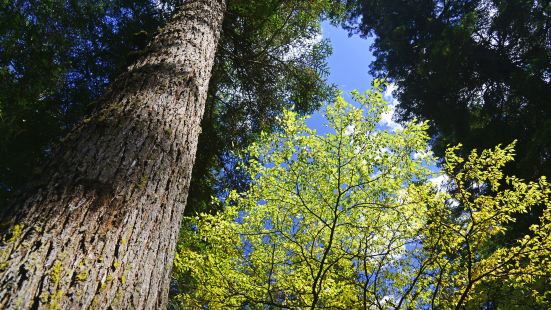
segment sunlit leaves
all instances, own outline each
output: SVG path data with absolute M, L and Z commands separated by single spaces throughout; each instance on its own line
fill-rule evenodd
M 434 163 L 427 149 L 427 124 L 412 122 L 393 132 L 384 131 L 377 125 L 387 108 L 379 84 L 362 95 L 354 91 L 355 106 L 339 98 L 324 112 L 331 132 L 322 136 L 306 126 L 303 118 L 291 111 L 285 112 L 279 120 L 279 131 L 264 135 L 248 149 L 249 163 L 242 168 L 253 178 L 249 190 L 241 194 L 231 191 L 216 203 L 224 205 L 224 211 L 216 215 L 203 215 L 188 219 L 184 239 L 188 242 L 180 246 L 175 264 L 176 275 L 185 278 L 184 291 L 175 299 L 184 305 L 207 306 L 212 308 L 241 307 L 261 308 L 266 307 L 305 308 L 314 307 L 379 309 L 402 308 L 452 308 L 464 306 L 484 307 L 484 287 L 500 280 L 528 291 L 537 306 L 544 306 L 548 298 L 545 283 L 549 278 L 549 237 L 551 217 L 548 207 L 541 224 L 532 227 L 533 234 L 503 249 L 495 245 L 494 238 L 504 233 L 515 214 L 527 212 L 536 204 L 549 204 L 549 185 L 544 177 L 537 182 L 526 183 L 516 177 L 505 177 L 501 169 L 514 157 L 513 145 L 472 153 L 465 159 L 458 155 L 459 146 L 448 150 L 442 173 L 435 173 L 427 167 Z M 448 192 L 436 187 L 430 179 L 446 176 Z

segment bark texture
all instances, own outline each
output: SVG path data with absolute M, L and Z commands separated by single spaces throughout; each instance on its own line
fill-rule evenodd
M 173 257 L 182 214 L 184 210 L 211 70 L 225 7 L 225 0 L 191 0 L 184 3 L 170 23 L 162 29 L 148 48 L 147 54 L 115 81 L 99 104 L 100 108 L 61 142 L 52 160 L 44 169 L 44 177 L 13 207 L 20 211 L 12 219 L 12 232 L 3 237 L 0 259 L 0 309 L 54 308 L 69 309 L 99 308 L 130 309 L 166 309 Z

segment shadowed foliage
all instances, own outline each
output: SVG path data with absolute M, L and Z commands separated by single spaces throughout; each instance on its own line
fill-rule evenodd
M 394 94 L 399 101 L 397 109 L 401 121 L 417 118 L 430 121 L 434 152 L 442 158 L 447 145 L 463 143 L 465 153 L 475 148 L 488 148 L 498 144 L 508 144 L 517 139 L 517 160 L 507 166 L 507 172 L 532 181 L 539 175 L 551 175 L 551 44 L 550 1 L 521 0 L 484 0 L 436 1 L 371 0 L 367 1 L 346 1 L 349 8 L 345 26 L 352 33 L 376 37 L 371 49 L 376 59 L 371 66 L 371 73 L 378 77 L 385 76 L 398 87 Z M 529 231 L 528 227 L 537 221 L 541 208 L 536 208 L 532 213 L 519 217 L 511 236 L 518 237 Z
M 3 3 L 0 12 L 0 174 L 0 205 L 4 206 L 7 200 L 39 172 L 41 163 L 49 156 L 53 145 L 86 115 L 96 108 L 95 103 L 111 80 L 126 69 L 135 59 L 146 52 L 149 40 L 166 21 L 180 1 L 124 1 L 45 1 L 22 0 Z M 327 42 L 319 41 L 319 18 L 323 15 L 336 15 L 338 10 L 330 10 L 330 1 L 235 1 L 229 2 L 210 86 L 203 126 L 187 212 L 205 208 L 205 201 L 216 193 L 217 182 L 223 174 L 225 182 L 236 184 L 246 182 L 246 178 L 221 167 L 231 167 L 234 160 L 228 155 L 230 150 L 239 149 L 251 142 L 260 129 L 269 129 L 282 108 L 294 106 L 299 113 L 310 112 L 333 95 L 332 89 L 323 82 L 327 71 L 325 60 L 330 51 Z

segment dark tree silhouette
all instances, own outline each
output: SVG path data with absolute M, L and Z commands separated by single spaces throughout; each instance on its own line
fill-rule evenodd
M 367 0 L 347 3 L 351 6 L 346 26 L 353 32 L 377 36 L 372 47 L 376 59 L 371 68 L 372 73 L 380 77 L 386 76 L 399 87 L 396 94 L 400 102 L 398 110 L 402 120 L 418 117 L 432 121 L 436 149 L 440 156 L 447 144 L 463 143 L 467 149 L 491 147 L 499 143 L 509 143 L 518 138 L 518 158 L 512 172 L 517 175 L 531 180 L 539 175 L 551 175 L 551 7 L 549 1 L 521 0 L 464 0 L 454 1 L 432 0 Z

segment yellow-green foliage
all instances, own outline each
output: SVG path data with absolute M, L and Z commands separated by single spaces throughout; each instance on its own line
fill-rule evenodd
M 281 130 L 264 136 L 247 150 L 250 160 L 243 168 L 254 178 L 249 190 L 243 193 L 232 191 L 220 203 L 225 205 L 224 211 L 216 215 L 203 214 L 188 220 L 175 260 L 175 273 L 184 291 L 174 299 L 189 307 L 224 308 L 250 306 L 292 308 L 322 307 L 346 309 L 440 308 L 445 309 L 467 306 L 480 309 L 483 304 L 483 288 L 496 280 L 502 281 L 511 287 L 534 287 L 550 277 L 551 215 L 549 204 L 550 188 L 543 176 L 538 182 L 528 183 L 514 177 L 504 177 L 502 167 L 513 158 L 513 145 L 472 153 L 466 159 L 457 155 L 458 147 L 448 149 L 442 172 L 436 173 L 427 168 L 435 162 L 428 150 L 427 123 L 412 122 L 391 133 L 376 126 L 388 109 L 377 81 L 375 87 L 363 95 L 352 93 L 360 107 L 354 107 L 341 98 L 325 109 L 331 133 L 321 136 L 305 125 L 304 119 L 288 110 L 280 120 Z M 507 248 L 495 248 L 493 238 L 504 233 L 515 214 L 527 212 L 538 203 L 547 205 L 541 223 L 532 227 L 533 233 Z M 535 306 L 545 308 L 550 297 L 545 289 L 531 289 L 528 297 Z M 446 192 L 430 181 L 434 178 L 448 179 L 450 191 Z

